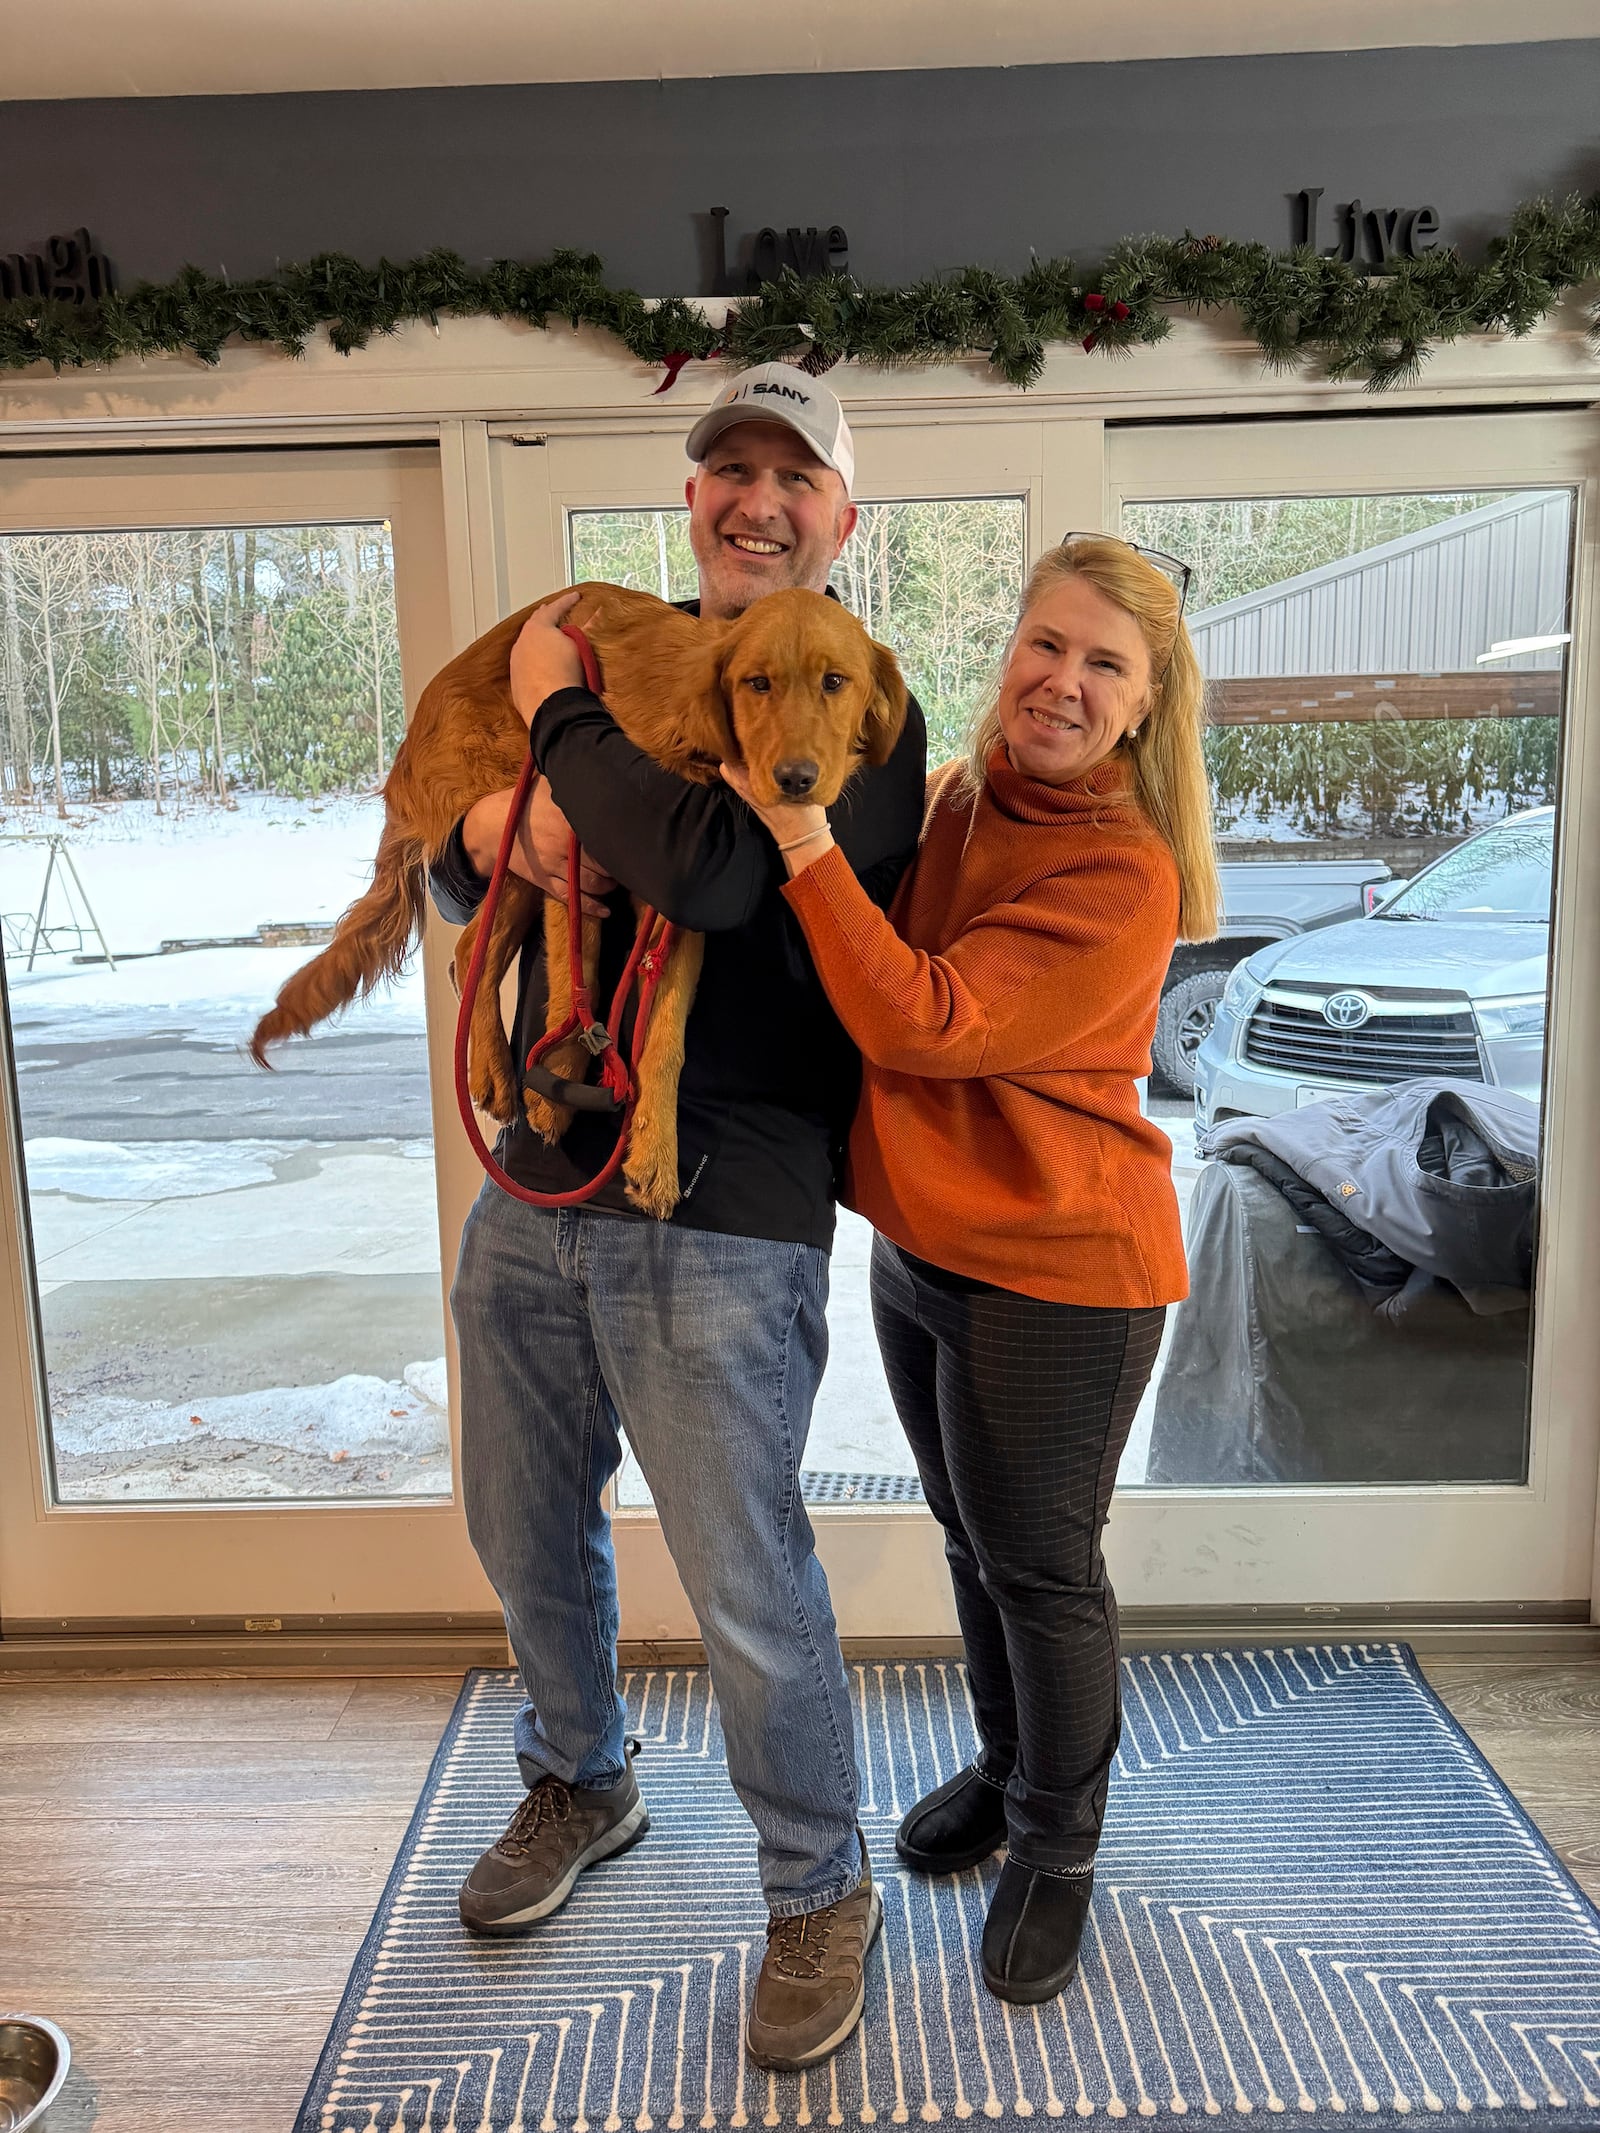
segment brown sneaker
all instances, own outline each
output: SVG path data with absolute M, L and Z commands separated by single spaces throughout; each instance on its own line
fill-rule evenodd
M 650 1820 L 633 1774 L 631 1749 L 628 1770 L 619 1782 L 607 1790 L 571 1787 L 550 1775 L 528 1790 L 499 1841 L 481 1856 L 460 1889 L 459 1904 L 462 1923 L 475 1935 L 506 1936 L 522 1933 L 565 1903 L 581 1871 L 599 1860 L 630 1848 L 647 1832 Z
M 795 1917 L 774 1918 L 769 1922 L 766 1952 L 756 1986 L 746 2032 L 747 2053 L 758 2066 L 776 2071 L 797 2071 L 831 2055 L 857 2027 L 864 2005 L 864 1959 L 882 1924 L 881 1896 L 872 1881 L 865 1842 L 862 1838 L 862 1877 L 856 1888 L 834 1905 Z

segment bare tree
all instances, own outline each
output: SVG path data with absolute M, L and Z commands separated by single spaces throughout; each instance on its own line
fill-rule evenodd
M 126 597 L 125 638 L 129 665 L 148 719 L 148 753 L 153 800 L 157 814 L 164 813 L 163 756 L 172 751 L 174 800 L 181 799 L 181 763 L 176 749 L 183 738 L 181 714 L 182 668 L 186 632 L 167 535 L 148 530 L 112 536 Z M 177 714 L 169 723 L 169 701 Z
M 209 665 L 209 695 L 212 729 L 213 780 L 216 797 L 224 806 L 232 808 L 236 805 L 229 787 L 226 768 L 222 702 L 222 678 L 211 590 L 207 537 L 195 532 L 191 537 L 195 589 Z
M 386 774 L 389 760 L 388 731 L 391 706 L 398 712 L 398 677 L 395 671 L 396 621 L 391 558 L 386 527 L 347 527 L 333 529 L 341 563 L 342 618 L 329 617 L 330 639 L 344 659 L 359 674 L 372 702 L 376 774 L 380 782 Z
M 0 680 L 5 700 L 5 778 L 19 798 L 33 798 L 33 734 L 27 699 L 13 539 L 0 539 Z
M 94 600 L 95 566 L 93 537 L 71 534 L 16 536 L 8 544 L 14 563 L 13 588 L 18 597 L 20 633 L 42 687 L 47 719 L 53 793 L 57 818 L 64 819 L 67 812 L 62 731 L 63 710 L 88 636 L 99 620 Z

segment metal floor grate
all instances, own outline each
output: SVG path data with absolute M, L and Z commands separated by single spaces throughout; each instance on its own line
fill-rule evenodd
M 808 1503 L 921 1504 L 924 1500 L 920 1479 L 915 1475 L 869 1474 L 805 1471 L 801 1477 L 803 1500 Z

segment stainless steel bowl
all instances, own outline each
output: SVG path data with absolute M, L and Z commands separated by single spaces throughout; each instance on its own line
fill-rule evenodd
M 0 2014 L 0 2133 L 33 2133 L 33 2129 L 42 2128 L 47 2110 L 60 2093 L 70 2066 L 70 2047 L 67 2037 L 57 2026 L 44 2018 L 17 2014 Z

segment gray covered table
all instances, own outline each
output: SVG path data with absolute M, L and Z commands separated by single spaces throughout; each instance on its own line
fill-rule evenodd
M 1205 1164 L 1192 1196 L 1187 1238 L 1192 1294 L 1177 1310 L 1167 1362 L 1158 1386 L 1146 1485 L 1521 1481 L 1525 1475 L 1530 1313 L 1525 1310 L 1478 1317 L 1454 1290 L 1438 1284 L 1398 1322 L 1373 1311 L 1325 1244 L 1272 1185 L 1248 1168 L 1218 1161 Z

